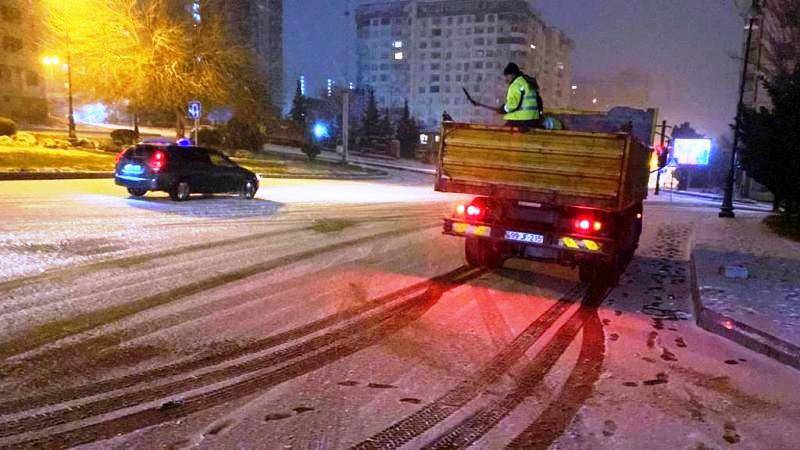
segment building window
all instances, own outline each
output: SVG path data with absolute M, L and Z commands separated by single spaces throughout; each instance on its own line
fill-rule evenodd
M 421 49 L 425 49 L 429 46 L 428 45 L 427 41 L 423 41 L 422 43 L 421 41 L 419 48 Z
M 404 59 L 404 55 L 403 52 L 396 52 L 394 55 L 394 59 L 397 60 L 402 60 Z
M 434 36 L 440 36 L 442 35 L 442 31 L 440 28 L 436 28 L 431 30 L 431 35 Z
M 431 44 L 432 48 L 440 48 L 441 46 L 441 42 L 439 41 L 433 41 Z
M 4 36 L 2 42 L 2 47 L 4 51 L 11 52 L 15 52 L 21 50 L 23 45 L 21 39 L 15 38 L 8 36 Z
M 437 85 L 433 85 L 435 86 L 430 86 L 430 90 L 429 88 L 430 93 L 439 93 L 440 91 L 440 87 Z
M 398 49 L 403 48 L 404 43 L 402 42 L 404 41 L 394 41 L 393 44 L 393 48 L 394 48 Z
M 441 64 L 439 63 L 432 63 L 431 66 L 431 70 L 435 70 L 436 71 L 441 70 Z
M 430 78 L 430 82 L 439 82 L 440 80 L 440 75 L 436 74 L 432 74 Z
M 381 25 L 389 25 L 391 22 L 392 21 L 388 18 L 384 18 L 382 19 L 381 20 Z

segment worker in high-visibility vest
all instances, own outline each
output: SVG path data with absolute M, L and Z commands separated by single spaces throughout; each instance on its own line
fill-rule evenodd
M 509 84 L 506 101 L 504 105 L 497 111 L 503 115 L 507 125 L 525 129 L 532 128 L 541 128 L 541 121 L 543 114 L 543 106 L 538 83 L 535 78 L 527 75 L 522 72 L 518 65 L 512 62 L 504 69 L 504 76 Z

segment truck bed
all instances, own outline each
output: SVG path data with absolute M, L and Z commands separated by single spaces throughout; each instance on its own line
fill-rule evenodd
M 458 123 L 444 123 L 438 162 L 436 190 L 442 192 L 460 193 L 525 201 L 560 206 L 579 206 L 621 211 L 646 199 L 651 150 L 628 133 L 593 133 L 589 132 L 536 130 L 523 132 L 512 128 Z

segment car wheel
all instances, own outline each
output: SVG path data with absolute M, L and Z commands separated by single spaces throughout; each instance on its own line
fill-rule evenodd
M 246 180 L 241 187 L 239 192 L 239 196 L 244 199 L 252 199 L 255 197 L 257 190 L 256 184 L 251 180 Z
M 188 181 L 180 181 L 171 189 L 169 193 L 172 200 L 181 202 L 188 200 L 191 194 L 191 188 Z
M 146 189 L 134 188 L 128 188 L 127 190 L 130 195 L 136 197 L 140 197 L 144 196 L 148 192 Z

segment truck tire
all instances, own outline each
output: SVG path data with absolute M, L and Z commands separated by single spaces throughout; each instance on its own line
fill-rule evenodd
M 579 265 L 579 277 L 580 281 L 597 287 L 614 287 L 619 283 L 619 279 L 621 275 L 621 267 L 618 266 L 620 258 L 617 258 L 617 262 L 584 262 Z
M 498 269 L 503 267 L 505 260 L 501 252 L 493 248 L 491 241 L 471 237 L 467 237 L 465 243 L 465 256 L 468 265 L 472 267 Z

